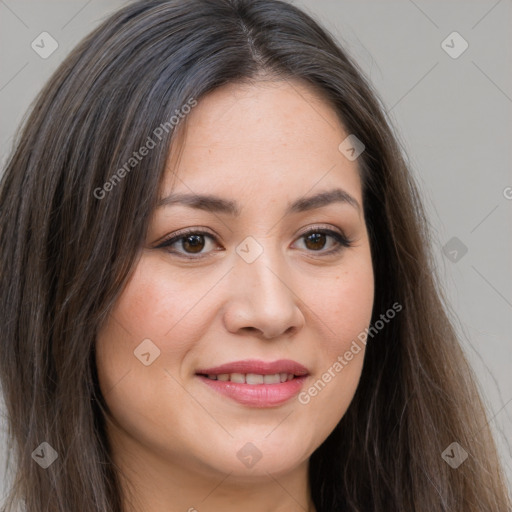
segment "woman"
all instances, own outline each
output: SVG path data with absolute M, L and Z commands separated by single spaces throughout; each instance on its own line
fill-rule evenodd
M 20 504 L 28 511 L 181 511 L 252 510 L 474 512 L 507 510 L 510 504 L 482 403 L 448 317 L 433 274 L 425 218 L 418 195 L 379 102 L 356 65 L 312 19 L 290 4 L 273 0 L 152 0 L 133 3 L 114 14 L 72 51 L 40 94 L 2 178 L 1 203 L 2 382 L 14 450 L 15 478 L 6 511 Z

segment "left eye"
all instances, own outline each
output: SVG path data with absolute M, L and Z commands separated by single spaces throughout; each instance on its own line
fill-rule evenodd
M 198 259 L 207 255 L 203 252 L 208 240 L 211 242 L 216 242 L 216 238 L 207 232 L 203 231 L 189 231 L 179 233 L 169 238 L 156 247 L 158 249 L 164 249 L 170 253 L 190 259 Z M 314 229 L 300 235 L 299 240 L 304 240 L 305 246 L 311 252 L 322 252 L 322 254 L 333 254 L 339 251 L 344 247 L 348 247 L 351 245 L 349 240 L 341 233 L 327 229 Z M 333 240 L 334 247 L 326 251 L 322 251 L 327 243 L 328 238 Z M 173 247 L 178 243 L 183 252 Z
M 334 248 L 330 250 L 325 251 L 326 253 L 331 254 L 339 251 L 343 247 L 350 247 L 350 242 L 343 234 L 327 229 L 314 229 L 316 230 L 311 230 L 302 235 L 299 239 L 303 239 L 307 248 L 316 251 L 322 250 L 325 246 L 329 237 L 334 241 Z

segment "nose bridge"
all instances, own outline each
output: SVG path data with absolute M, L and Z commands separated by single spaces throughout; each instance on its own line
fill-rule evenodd
M 301 313 L 298 307 L 297 298 L 291 288 L 290 281 L 290 273 L 285 259 L 270 237 L 263 239 L 248 237 L 236 249 L 235 267 L 232 272 L 233 286 L 230 286 L 230 298 L 231 310 L 237 313 L 236 318 L 243 318 L 243 323 L 238 323 L 235 328 L 250 327 L 260 330 L 268 337 L 277 335 L 287 330 L 292 326 L 297 327 L 301 322 Z
M 273 248 L 269 242 L 263 249 L 260 255 L 251 263 L 243 262 L 239 262 L 240 267 L 245 276 L 255 282 L 251 283 L 259 287 L 258 294 L 261 296 L 267 296 L 267 300 L 271 300 L 274 295 L 283 295 L 283 299 L 289 295 L 290 291 L 283 282 L 289 274 L 281 254 L 279 254 L 277 249 Z
M 272 245 L 272 240 L 270 237 L 266 239 L 261 238 L 257 240 L 252 237 L 247 237 L 237 248 L 238 257 L 235 266 L 235 272 L 243 284 L 242 289 L 247 291 L 250 295 L 253 291 L 257 298 L 265 299 L 266 304 L 270 304 L 277 300 L 286 300 L 290 292 L 283 282 L 286 278 L 288 273 L 286 269 L 286 265 L 278 249 Z

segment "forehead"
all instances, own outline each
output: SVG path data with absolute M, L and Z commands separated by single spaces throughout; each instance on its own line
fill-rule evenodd
M 361 202 L 361 187 L 357 162 L 348 160 L 337 147 L 348 136 L 334 108 L 305 83 L 285 80 L 277 82 L 258 82 L 254 84 L 228 84 L 203 97 L 187 116 L 185 129 L 175 141 L 169 158 L 161 196 L 173 191 L 187 193 L 221 193 L 261 195 L 269 196 L 279 190 L 301 190 L 305 193 L 316 186 L 322 189 L 341 187 Z

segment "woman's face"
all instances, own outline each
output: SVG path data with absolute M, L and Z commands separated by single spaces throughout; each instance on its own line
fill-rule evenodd
M 356 160 L 350 160 L 338 148 L 347 136 L 331 107 L 304 85 L 287 81 L 243 86 L 231 83 L 201 99 L 188 116 L 186 136 L 180 160 L 170 159 L 159 205 L 149 225 L 145 248 L 128 283 L 97 339 L 97 362 L 101 389 L 114 421 L 110 433 L 118 447 L 127 452 L 197 473 L 249 476 L 283 474 L 306 463 L 310 455 L 324 441 L 346 411 L 358 385 L 364 357 L 364 345 L 352 343 L 370 323 L 374 290 L 371 254 L 362 206 L 362 191 Z

